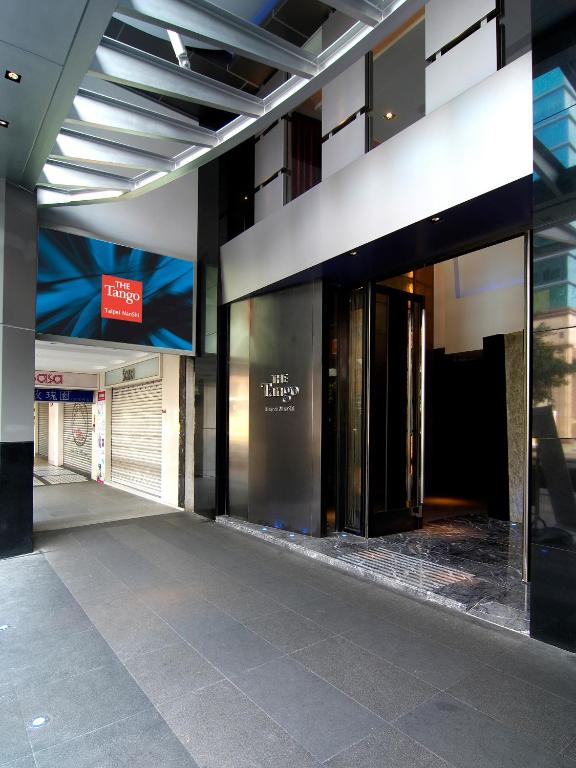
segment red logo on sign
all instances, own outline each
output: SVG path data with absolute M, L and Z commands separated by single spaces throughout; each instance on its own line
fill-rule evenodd
M 132 322 L 142 323 L 142 302 L 143 282 L 125 279 L 107 275 L 102 275 L 101 312 L 102 318 Z

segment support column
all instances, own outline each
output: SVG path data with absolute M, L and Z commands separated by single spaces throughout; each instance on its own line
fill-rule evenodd
M 35 196 L 2 180 L 0 182 L 0 558 L 31 552 L 33 548 L 32 535 L 33 491 L 32 479 L 34 446 L 34 379 L 35 301 L 37 270 L 37 217 Z

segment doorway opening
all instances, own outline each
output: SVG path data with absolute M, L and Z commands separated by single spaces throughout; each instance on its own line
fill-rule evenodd
M 449 568 L 462 573 L 434 586 L 449 595 L 456 590 L 472 602 L 479 593 L 484 603 L 499 601 L 498 595 L 516 590 L 513 605 L 523 611 L 526 594 L 522 584 L 525 565 L 524 537 L 526 460 L 526 298 L 524 237 L 516 239 L 447 261 L 350 288 L 334 287 L 328 305 L 326 355 L 332 355 L 337 346 L 337 394 L 326 401 L 336 428 L 336 498 L 326 509 L 325 528 L 327 535 L 360 537 L 386 550 L 429 561 L 433 578 L 439 578 L 439 567 Z M 336 364 L 332 361 L 328 367 L 328 387 Z M 474 592 L 480 581 L 486 589 Z
M 36 343 L 34 461 L 33 481 L 34 489 L 33 521 L 35 532 L 169 513 L 183 506 L 182 469 L 185 439 L 185 414 L 186 380 L 182 370 L 186 357 L 111 347 L 84 345 L 38 339 Z

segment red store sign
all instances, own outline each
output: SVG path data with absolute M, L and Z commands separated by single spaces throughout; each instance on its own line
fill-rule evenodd
M 131 322 L 142 323 L 142 302 L 143 282 L 106 275 L 102 275 L 101 302 L 101 318 Z

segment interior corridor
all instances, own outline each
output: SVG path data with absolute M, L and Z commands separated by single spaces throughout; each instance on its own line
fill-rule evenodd
M 36 554 L 0 561 L 0 765 L 12 768 L 196 768 L 382 768 L 568 768 L 576 765 L 576 668 L 571 654 L 356 578 L 203 519 L 174 514 L 36 535 Z M 37 490 L 61 492 L 62 487 Z

